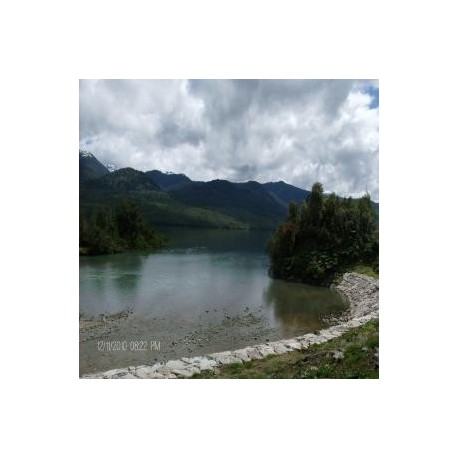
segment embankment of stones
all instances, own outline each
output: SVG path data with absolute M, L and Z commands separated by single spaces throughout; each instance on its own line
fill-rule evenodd
M 182 378 L 188 378 L 205 370 L 213 371 L 225 364 L 241 363 L 258 359 L 262 359 L 270 355 L 280 355 L 292 351 L 305 349 L 311 345 L 325 342 L 340 336 L 349 329 L 357 327 L 378 316 L 379 310 L 379 281 L 367 276 L 355 273 L 345 273 L 339 284 L 333 286 L 349 303 L 349 314 L 348 319 L 341 323 L 315 333 L 310 333 L 294 338 L 268 343 L 231 351 L 227 351 L 195 357 L 184 357 L 180 359 L 152 365 L 133 366 L 125 368 L 85 375 L 80 378 L 149 379 Z

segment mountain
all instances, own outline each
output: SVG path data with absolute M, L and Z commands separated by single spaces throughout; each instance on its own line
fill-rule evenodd
M 169 191 L 170 195 L 182 203 L 215 211 L 228 215 L 250 225 L 251 228 L 266 229 L 275 227 L 284 217 L 286 213 L 284 206 L 268 193 L 261 184 L 253 181 L 245 183 L 234 183 L 224 180 L 215 180 L 208 182 L 191 182 Z
M 243 183 L 233 183 L 226 180 L 215 180 L 208 182 L 195 182 L 185 175 L 155 170 L 143 172 L 128 168 L 119 169 L 110 173 L 91 153 L 85 152 L 80 160 L 80 173 L 85 176 L 80 185 L 80 203 L 83 209 L 88 210 L 99 205 L 112 205 L 121 200 L 131 199 L 139 203 L 150 221 L 156 224 L 177 225 L 185 225 L 203 227 L 250 228 L 263 229 L 274 229 L 284 218 L 287 211 L 288 199 L 292 196 L 296 199 L 304 196 L 306 192 L 285 183 L 270 183 L 263 185 L 254 181 Z M 96 173 L 86 174 L 86 163 L 90 160 Z
M 131 168 L 123 168 L 110 173 L 108 172 L 103 176 L 86 182 L 84 186 L 87 189 L 91 189 L 101 191 L 110 191 L 120 193 L 125 193 L 135 191 L 156 191 L 160 190 L 159 186 L 152 182 L 145 173 Z
M 168 225 L 247 229 L 273 229 L 283 222 L 286 215 L 288 206 L 291 201 L 302 202 L 309 196 L 310 192 L 281 181 L 262 184 L 255 181 L 243 183 L 235 183 L 224 180 L 215 180 L 207 182 L 193 181 L 185 175 L 155 170 L 143 172 L 128 168 L 120 169 L 110 173 L 91 153 L 80 151 L 80 206 L 83 211 L 91 211 L 95 207 L 102 205 L 113 205 L 125 199 L 134 200 L 140 205 L 149 221 L 157 225 Z M 378 203 L 373 204 L 378 215 Z
M 92 153 L 83 150 L 79 150 L 79 179 L 80 183 L 83 182 L 101 177 L 109 173 L 108 169 L 102 164 L 98 161 Z
M 109 172 L 113 172 L 119 168 L 115 165 L 117 164 L 109 163 L 104 165 L 106 166 L 106 167 Z
M 265 190 L 279 203 L 284 207 L 288 207 L 289 203 L 293 201 L 298 203 L 302 202 L 308 198 L 310 192 L 286 183 L 282 181 L 277 182 L 272 182 L 266 183 L 262 185 Z
M 129 168 L 123 168 L 110 173 L 106 173 L 98 178 L 89 179 L 80 183 L 80 213 L 88 217 L 99 207 L 114 206 L 128 199 L 136 202 L 141 208 L 145 217 L 153 225 L 163 225 L 239 229 L 247 229 L 249 225 L 230 216 L 203 208 L 199 208 L 184 204 L 178 201 L 157 186 L 145 173 Z M 82 173 L 85 163 L 79 165 Z
M 156 170 L 148 171 L 147 170 L 146 174 L 154 183 L 164 190 L 169 190 L 190 182 L 192 181 L 184 174 L 177 174 L 170 172 L 163 172 Z

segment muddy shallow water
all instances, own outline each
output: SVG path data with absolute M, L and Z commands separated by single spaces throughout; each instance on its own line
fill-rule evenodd
M 323 328 L 325 317 L 343 312 L 347 306 L 338 294 L 328 289 L 270 279 L 268 275 L 268 258 L 265 252 L 265 244 L 270 234 L 262 232 L 169 228 L 163 230 L 170 236 L 171 247 L 158 253 L 128 253 L 115 255 L 80 258 L 80 374 L 189 356 L 239 348 L 271 340 L 279 340 Z M 111 318 L 116 313 L 129 308 L 133 313 Z

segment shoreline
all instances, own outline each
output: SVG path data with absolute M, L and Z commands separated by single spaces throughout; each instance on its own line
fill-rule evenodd
M 330 286 L 348 301 L 350 308 L 347 317 L 336 325 L 323 329 L 316 333 L 310 333 L 293 338 L 266 343 L 231 351 L 226 351 L 200 356 L 182 358 L 152 365 L 129 366 L 129 367 L 88 374 L 81 375 L 80 378 L 96 379 L 101 378 L 131 379 L 144 378 L 156 379 L 173 378 L 189 378 L 203 371 L 216 371 L 220 366 L 228 364 L 240 364 L 250 361 L 263 359 L 270 355 L 279 355 L 298 350 L 307 349 L 310 345 L 323 343 L 340 336 L 345 332 L 378 317 L 379 311 L 379 281 L 365 275 L 352 272 L 344 274 L 338 284 Z

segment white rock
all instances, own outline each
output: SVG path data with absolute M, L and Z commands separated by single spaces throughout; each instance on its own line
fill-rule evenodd
M 126 368 L 121 368 L 123 369 L 114 369 L 101 373 L 102 377 L 107 378 L 111 378 L 120 374 L 124 374 L 129 372 L 128 371 Z
M 276 354 L 281 355 L 291 351 L 291 350 L 282 343 L 282 341 L 278 342 L 272 342 L 270 345 L 273 349 Z
M 218 363 L 221 364 L 241 364 L 243 361 L 232 353 L 233 352 L 226 351 L 228 352 L 213 353 L 215 354 L 208 355 L 212 358 Z
M 233 352 L 233 355 L 238 358 L 242 360 L 243 362 L 247 362 L 251 360 L 251 359 L 248 355 L 247 350 L 249 349 L 245 348 L 243 349 L 237 350 Z
M 200 373 L 200 370 L 195 366 L 190 365 L 185 369 L 181 369 L 183 370 L 177 369 L 176 369 L 171 372 L 179 376 L 186 378 L 192 377 L 194 374 L 199 373 Z
M 302 349 L 302 347 L 301 343 L 294 339 L 291 339 L 287 340 L 281 341 L 283 342 L 281 343 L 292 350 L 298 350 Z
M 152 366 L 143 366 L 137 367 L 134 373 L 139 378 L 157 378 L 154 376 L 158 374 L 158 369 L 162 366 L 160 365 L 156 365 Z
M 157 373 L 162 375 L 164 379 L 165 378 L 177 378 L 176 374 L 175 374 L 168 368 L 164 366 L 157 371 Z
M 316 335 L 316 339 L 315 343 L 323 343 L 329 340 L 326 336 L 322 335 Z
M 329 340 L 333 338 L 334 338 L 334 336 L 330 331 L 325 329 L 320 331 L 319 336 L 324 338 L 325 340 Z
M 318 341 L 318 337 L 317 335 L 312 333 L 307 333 L 309 334 L 306 334 L 297 338 L 297 341 L 302 345 L 305 343 L 310 344 L 317 343 Z
M 116 377 L 116 378 L 121 379 L 136 379 L 138 378 L 133 375 L 133 374 L 129 372 L 130 373 L 127 373 L 121 376 Z
M 186 357 L 182 358 L 184 362 L 196 367 L 202 371 L 205 370 L 211 370 L 216 366 L 219 364 L 214 360 L 206 357 L 200 357 L 184 358 Z
M 252 360 L 264 359 L 263 358 L 264 356 L 263 355 L 257 348 L 253 347 L 247 347 L 246 349 L 246 353 L 248 357 Z
M 269 344 L 260 344 L 262 345 L 258 345 L 255 347 L 263 356 L 264 357 L 271 355 L 275 355 L 276 354 L 271 345 Z
M 181 360 L 172 360 L 165 363 L 165 367 L 173 371 L 174 370 L 181 370 L 186 369 L 189 365 L 184 362 Z
M 151 379 L 163 379 L 167 378 L 162 373 L 158 372 L 154 372 L 153 374 L 152 372 L 148 378 Z

